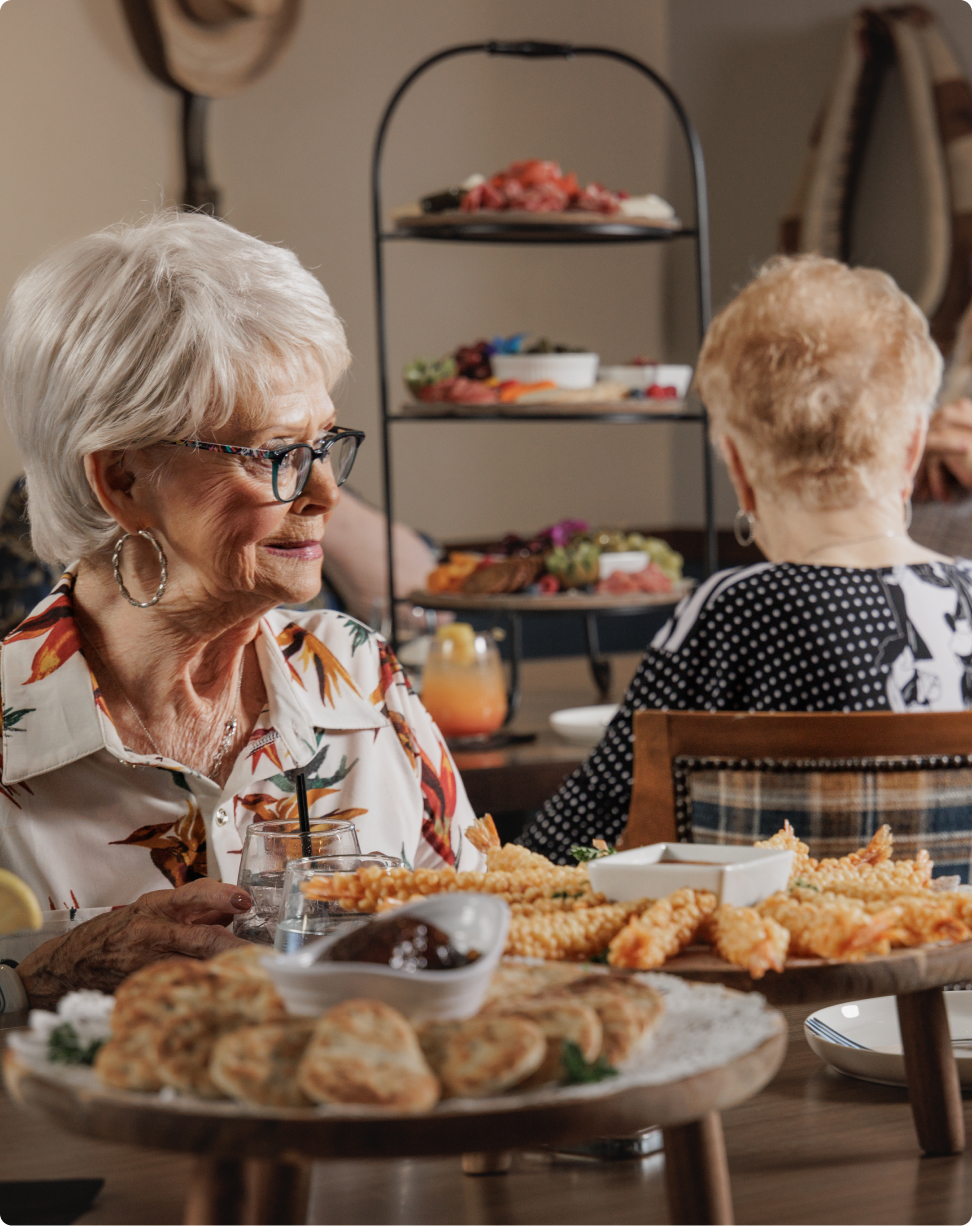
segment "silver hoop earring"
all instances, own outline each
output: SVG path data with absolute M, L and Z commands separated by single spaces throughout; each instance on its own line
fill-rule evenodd
M 913 509 L 911 496 L 909 494 L 904 501 L 904 530 L 907 534 L 911 526 L 913 517 Z
M 121 574 L 121 558 L 124 544 L 132 534 L 124 533 L 117 542 L 112 557 L 112 566 L 114 579 L 123 597 L 134 607 L 145 609 L 158 604 L 164 594 L 167 582 L 167 558 L 161 546 L 150 530 L 139 530 L 138 535 L 149 541 L 156 552 L 160 566 L 160 578 L 157 590 L 151 599 L 145 602 L 138 601 L 133 598 L 126 587 Z
M 757 522 L 756 516 L 751 512 L 746 511 L 741 508 L 735 514 L 733 529 L 735 538 L 739 545 L 745 547 L 751 546 L 754 542 L 755 529 Z

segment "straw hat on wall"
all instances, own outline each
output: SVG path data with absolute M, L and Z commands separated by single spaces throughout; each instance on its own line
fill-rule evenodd
M 212 98 L 226 97 L 253 84 L 270 67 L 289 42 L 295 27 L 301 0 L 121 0 L 134 39 L 145 64 L 156 77 L 169 86 Z

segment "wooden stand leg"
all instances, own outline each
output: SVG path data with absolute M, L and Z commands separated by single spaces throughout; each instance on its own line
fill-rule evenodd
M 710 1112 L 699 1120 L 688 1124 L 663 1129 L 665 1160 L 665 1178 L 670 1220 L 683 1226 L 731 1226 L 734 1221 L 729 1177 L 721 1121 L 717 1112 Z
M 462 1173 L 470 1175 L 507 1174 L 512 1164 L 512 1154 L 508 1151 L 495 1151 L 493 1152 L 475 1152 L 462 1154 Z
M 306 1220 L 310 1178 L 310 1163 L 251 1159 L 246 1162 L 246 1196 L 245 1211 L 241 1221 L 246 1226 L 301 1226 Z
M 942 988 L 934 988 L 898 996 L 897 1008 L 902 1040 L 908 1092 L 920 1146 L 926 1155 L 948 1155 L 962 1153 L 965 1145 L 964 1117 L 959 1080 L 953 1052 Z
M 241 1161 L 201 1157 L 197 1158 L 186 1201 L 184 1221 L 186 1226 L 238 1226 L 243 1220 L 245 1194 L 244 1167 Z

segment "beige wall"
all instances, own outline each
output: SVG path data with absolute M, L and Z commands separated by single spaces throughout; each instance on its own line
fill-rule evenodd
M 805 153 L 807 136 L 828 89 L 851 14 L 861 7 L 859 0 L 675 0 L 670 16 L 670 72 L 701 135 L 707 161 L 712 229 L 714 303 L 718 309 L 777 248 L 777 223 L 790 198 Z M 917 183 L 900 80 L 892 73 L 883 92 L 863 176 L 855 227 L 855 260 L 888 269 L 906 289 L 915 289 L 920 277 L 920 216 Z M 689 361 L 697 344 L 688 264 L 677 256 L 669 262 L 667 304 L 668 333 L 671 350 Z M 972 8 L 963 0 L 923 0 L 937 15 L 967 74 L 972 79 Z M 694 478 L 694 454 L 676 453 L 672 522 L 696 523 L 701 513 Z M 730 522 L 737 503 L 719 464 L 719 509 L 722 522 Z M 670 190 L 677 196 L 685 190 L 684 168 L 673 154 Z
M 667 0 L 331 0 L 306 0 L 297 40 L 272 73 L 249 92 L 214 105 L 211 138 L 213 176 L 223 189 L 228 220 L 246 231 L 292 247 L 317 272 L 347 323 L 356 365 L 341 399 L 342 419 L 371 433 L 354 480 L 373 499 L 380 491 L 368 181 L 371 142 L 381 108 L 399 78 L 422 56 L 453 41 L 534 36 L 621 46 L 665 69 Z M 116 0 L 9 0 L 0 11 L 0 109 L 17 120 L 0 126 L 0 210 L 6 238 L 0 254 L 0 295 L 5 295 L 17 273 L 50 246 L 173 198 L 179 188 L 176 99 L 142 71 L 130 47 Z M 662 189 L 666 158 L 660 107 L 635 73 L 590 62 L 529 65 L 474 57 L 438 70 L 407 99 L 389 145 L 386 201 L 394 206 L 479 169 L 487 173 L 518 157 L 548 156 L 610 185 L 640 192 Z M 670 428 L 413 425 L 398 425 L 397 494 L 400 514 L 421 528 L 443 536 L 533 529 L 568 513 L 601 522 L 664 521 L 673 500 Z M 525 328 L 596 348 L 608 362 L 661 349 L 659 250 L 495 250 L 400 244 L 389 252 L 392 371 L 397 394 L 401 364 L 416 354 L 436 356 L 464 341 Z M 0 441 L 0 481 L 17 471 L 18 460 L 5 436 Z

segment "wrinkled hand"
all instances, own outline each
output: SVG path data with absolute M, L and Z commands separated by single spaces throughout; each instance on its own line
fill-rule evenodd
M 238 887 L 205 878 L 177 888 L 144 894 L 134 902 L 80 924 L 68 934 L 46 942 L 26 958 L 17 969 L 34 1008 L 52 1008 L 66 992 L 87 987 L 110 993 L 130 973 L 149 963 L 177 955 L 203 959 L 246 943 L 225 930 L 235 915 L 245 912 L 251 906 L 249 896 Z
M 962 491 L 972 490 L 972 400 L 964 399 L 942 407 L 931 418 L 923 459 L 915 483 L 915 498 L 948 502 L 962 495 Z

